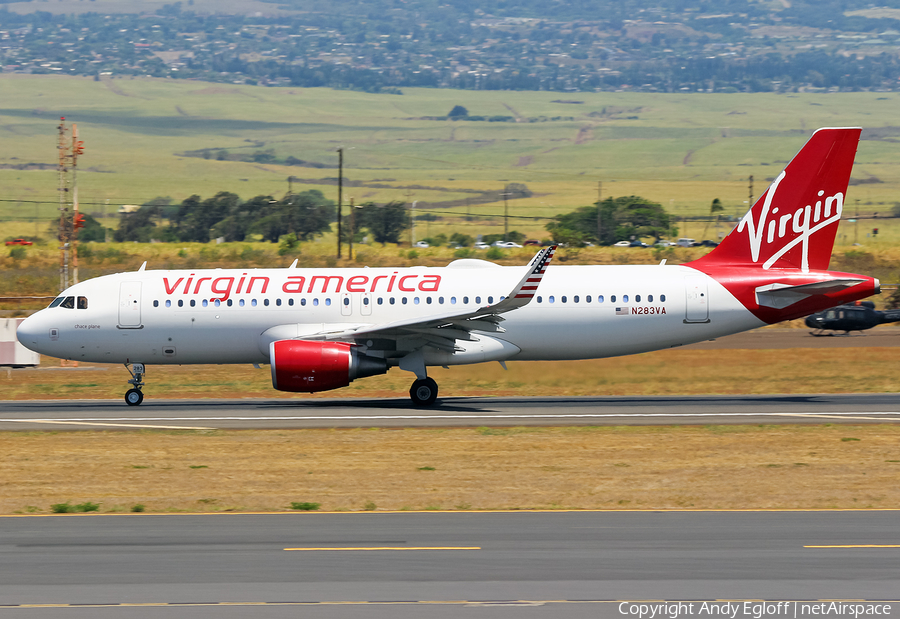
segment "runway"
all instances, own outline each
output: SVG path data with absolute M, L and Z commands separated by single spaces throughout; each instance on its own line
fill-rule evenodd
M 0 603 L 4 616 L 33 617 L 34 608 L 8 608 L 12 605 L 56 605 L 56 617 L 122 616 L 123 607 L 101 616 L 103 605 L 132 604 L 126 608 L 156 617 L 244 616 L 381 617 L 618 617 L 618 600 L 829 599 L 897 600 L 900 589 L 900 513 L 892 511 L 855 511 L 847 512 L 677 512 L 395 513 L 0 517 Z
M 900 423 L 900 397 L 896 394 L 856 394 L 842 395 L 814 394 L 808 395 L 601 397 L 443 398 L 435 408 L 415 409 L 407 399 L 327 399 L 147 400 L 139 407 L 129 407 L 119 400 L 73 400 L 0 402 L 0 430 L 174 429 L 247 429 L 359 427 L 541 426 L 554 425 L 646 425 L 836 423 Z

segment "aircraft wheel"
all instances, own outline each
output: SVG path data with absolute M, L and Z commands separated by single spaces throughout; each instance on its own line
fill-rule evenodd
M 125 397 L 125 401 L 128 405 L 132 406 L 136 406 L 141 404 L 143 400 L 143 395 L 141 391 L 137 389 L 131 389 L 126 392 Z
M 422 407 L 428 407 L 435 403 L 438 393 L 438 387 L 435 381 L 430 378 L 416 380 L 413 384 L 409 393 L 414 405 Z

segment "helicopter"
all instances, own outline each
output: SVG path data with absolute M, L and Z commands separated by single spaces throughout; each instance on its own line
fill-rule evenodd
M 900 321 L 900 310 L 877 311 L 873 302 L 869 301 L 857 301 L 853 303 L 841 305 L 806 316 L 805 325 L 815 330 L 809 333 L 814 336 L 835 335 L 825 331 L 844 331 L 847 336 L 851 331 L 864 331 L 881 324 Z

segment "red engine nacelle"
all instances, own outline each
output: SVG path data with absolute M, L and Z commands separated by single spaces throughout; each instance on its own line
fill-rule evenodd
M 273 387 L 277 390 L 293 392 L 316 392 L 334 389 L 346 386 L 355 379 L 373 375 L 386 373 L 388 369 L 387 362 L 383 359 L 372 357 L 359 353 L 356 346 L 351 344 L 331 342 L 317 342 L 298 340 L 280 340 L 270 343 L 270 358 Z

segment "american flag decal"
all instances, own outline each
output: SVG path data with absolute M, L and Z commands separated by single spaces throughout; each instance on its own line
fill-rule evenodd
M 533 298 L 540 282 L 556 250 L 557 246 L 554 245 L 541 250 L 532 261 L 529 266 L 531 269 L 527 277 L 523 280 L 515 291 L 513 298 L 518 299 L 529 299 Z
M 616 315 L 622 315 L 626 316 L 629 315 L 629 308 L 627 307 L 616 307 L 615 310 Z

